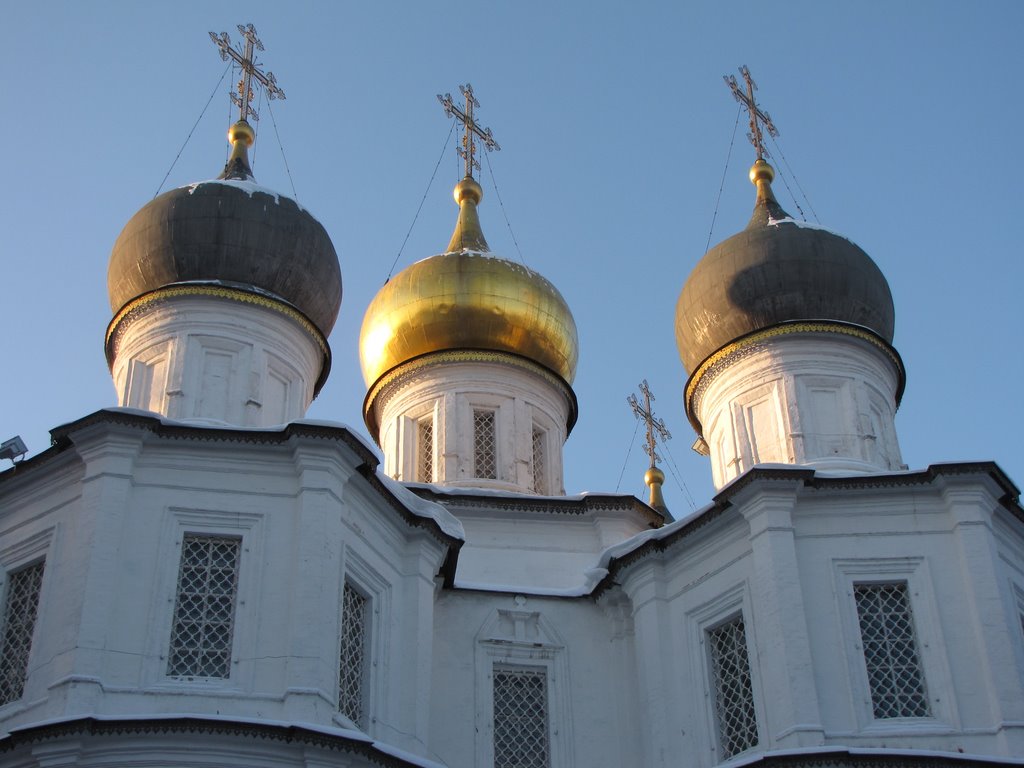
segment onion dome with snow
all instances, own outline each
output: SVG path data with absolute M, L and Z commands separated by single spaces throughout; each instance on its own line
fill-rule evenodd
M 365 314 L 360 337 L 360 356 L 364 380 L 370 389 L 365 409 L 372 434 L 376 430 L 370 423 L 375 393 L 390 371 L 432 353 L 503 354 L 528 360 L 554 375 L 568 388 L 575 375 L 578 356 L 577 328 L 567 304 L 553 284 L 527 267 L 492 255 L 484 238 L 476 209 L 483 196 L 481 186 L 468 174 L 455 186 L 454 197 L 460 208 L 459 218 L 447 252 L 418 261 L 388 281 L 372 301 Z
M 770 187 L 775 173 L 765 160 L 757 159 L 749 175 L 758 192 L 753 216 L 746 228 L 709 250 L 690 274 L 678 299 L 675 318 L 676 338 L 680 356 L 688 375 L 692 375 L 710 358 L 738 339 L 768 329 L 780 329 L 795 321 L 817 321 L 863 327 L 891 346 L 894 332 L 894 306 L 888 283 L 879 268 L 863 250 L 845 237 L 791 218 L 778 204 Z
M 234 150 L 220 178 L 168 191 L 149 202 L 131 218 L 115 242 L 108 269 L 108 293 L 115 316 L 107 335 L 108 352 L 119 319 L 142 297 L 173 286 L 227 290 L 235 295 L 270 298 L 296 309 L 325 340 L 333 327 L 342 301 L 341 273 L 335 248 L 323 226 L 294 200 L 255 184 L 247 157 L 247 149 L 254 141 L 254 132 L 246 121 L 237 121 L 228 132 Z

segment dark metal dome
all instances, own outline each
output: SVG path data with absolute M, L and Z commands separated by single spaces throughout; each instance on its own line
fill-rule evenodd
M 770 188 L 771 167 L 759 160 L 750 173 L 759 192 L 753 216 L 745 229 L 711 249 L 696 266 L 682 289 L 676 308 L 676 340 L 686 372 L 690 375 L 705 359 L 733 341 L 745 335 L 790 321 L 805 320 L 833 321 L 865 327 L 892 344 L 895 318 L 891 293 L 885 277 L 868 255 L 850 240 L 829 231 L 794 221 L 776 202 Z
M 293 200 L 259 186 L 253 181 L 243 153 L 236 153 L 222 178 L 168 191 L 148 203 L 129 220 L 114 245 L 108 268 L 108 290 L 111 307 L 115 313 L 138 296 L 169 285 L 200 281 L 217 281 L 283 299 L 307 316 L 325 337 L 330 333 L 340 308 L 342 292 L 341 274 L 336 252 L 324 227 Z M 234 171 L 231 162 L 242 164 Z

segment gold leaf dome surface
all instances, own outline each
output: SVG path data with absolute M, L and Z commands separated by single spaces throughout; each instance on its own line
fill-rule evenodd
M 433 256 L 412 265 L 390 280 L 372 301 L 364 317 L 360 338 L 360 356 L 364 380 L 369 388 L 387 371 L 420 355 L 447 350 L 485 350 L 511 353 L 530 359 L 559 375 L 567 383 L 572 384 L 579 355 L 576 325 L 564 298 L 548 280 L 526 267 L 479 251 L 460 251 Z

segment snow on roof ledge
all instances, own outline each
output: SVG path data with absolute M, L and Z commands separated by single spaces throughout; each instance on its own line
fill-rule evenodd
M 317 420 L 299 420 L 286 424 L 261 427 L 243 426 L 208 420 L 173 420 L 152 411 L 126 407 L 108 407 L 99 411 L 139 417 L 158 422 L 163 426 L 197 429 L 224 430 L 259 433 L 280 433 L 292 428 L 303 426 L 317 428 L 335 429 L 343 431 L 365 449 L 369 457 L 377 457 L 375 452 L 364 437 L 341 422 Z M 433 521 L 444 534 L 454 539 L 465 541 L 465 532 L 461 522 L 440 504 L 419 497 L 381 471 L 377 465 L 369 464 L 380 482 L 413 516 Z M 77 422 L 70 422 L 51 431 L 56 432 Z
M 416 516 L 433 520 L 445 534 L 455 539 L 465 541 L 465 532 L 461 521 L 454 515 L 438 503 L 423 499 L 412 492 L 402 484 L 388 476 L 378 468 L 376 475 L 382 484 L 404 505 Z

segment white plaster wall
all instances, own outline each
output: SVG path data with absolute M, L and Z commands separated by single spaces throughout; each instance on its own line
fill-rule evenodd
M 119 405 L 153 411 L 172 419 L 257 427 L 284 424 L 303 417 L 311 401 L 323 362 L 323 353 L 311 334 L 287 315 L 253 304 L 208 296 L 177 296 L 155 303 L 123 326 L 112 370 Z
M 889 357 L 876 346 L 858 338 L 835 333 L 805 333 L 774 337 L 745 348 L 726 360 L 721 369 L 708 374 L 706 388 L 694 403 L 709 447 L 714 483 L 719 488 L 757 464 L 782 463 L 849 472 L 875 472 L 899 469 L 903 466 L 894 425 L 898 372 Z
M 24 698 L 0 708 L 0 732 L 54 718 L 95 715 L 132 717 L 176 713 L 308 723 L 345 728 L 353 726 L 337 712 L 341 587 L 346 574 L 372 597 L 367 733 L 400 748 L 422 755 L 427 741 L 434 579 L 444 557 L 443 545 L 423 529 L 409 527 L 352 469 L 362 461 L 339 441 L 297 437 L 282 445 L 254 445 L 203 440 L 163 439 L 137 427 L 100 424 L 73 433 L 74 447 L 61 455 L 55 490 L 45 469 L 5 489 L 0 514 L 0 560 L 40 544 L 47 563 Z M 240 536 L 242 545 L 230 678 L 221 680 L 180 680 L 166 674 L 182 534 L 186 532 Z
M 434 691 L 437 698 L 431 714 L 431 748 L 438 758 L 452 768 L 471 768 L 493 764 L 492 671 L 495 662 L 546 668 L 548 675 L 551 755 L 551 768 L 616 768 L 627 765 L 640 765 L 636 721 L 646 713 L 629 706 L 636 702 L 636 679 L 632 672 L 631 645 L 623 638 L 630 632 L 614 620 L 615 610 L 590 600 L 569 600 L 512 593 L 445 591 L 439 595 L 435 613 Z M 521 622 L 520 635 L 516 634 L 515 619 Z
M 733 507 L 661 555 L 647 556 L 616 577 L 633 610 L 644 766 L 673 765 L 677 754 L 692 756 L 692 765 L 713 765 L 720 761 L 705 629 L 741 610 L 745 623 L 760 741 L 755 751 L 841 746 L 925 750 L 1009 757 L 1024 753 L 1024 638 L 1021 628 L 1022 592 L 1013 582 L 1024 570 L 1019 520 L 1008 546 L 997 532 L 1000 490 L 984 473 L 931 484 L 819 491 L 799 487 L 798 481 L 754 482 L 731 499 Z M 877 720 L 873 716 L 852 589 L 854 582 L 907 582 L 931 717 Z
M 485 488 L 551 495 L 564 495 L 562 454 L 570 405 L 560 388 L 543 376 L 520 366 L 497 362 L 440 362 L 422 367 L 394 382 L 379 396 L 377 409 L 385 472 L 396 479 L 409 482 L 431 482 L 444 486 Z M 475 478 L 473 414 L 475 408 L 492 410 L 496 413 L 497 479 Z M 418 477 L 416 453 L 416 421 L 428 415 L 434 419 L 434 478 Z M 535 424 L 545 431 L 547 488 L 534 489 L 532 437 Z
M 541 591 L 587 591 L 597 580 L 588 576 L 588 571 L 594 568 L 605 549 L 649 528 L 649 521 L 625 510 L 590 511 L 577 514 L 565 512 L 534 512 L 488 508 L 485 503 L 473 508 L 452 505 L 447 508 L 463 522 L 467 539 L 460 552 L 456 580 L 460 584 L 503 590 L 509 585 Z

